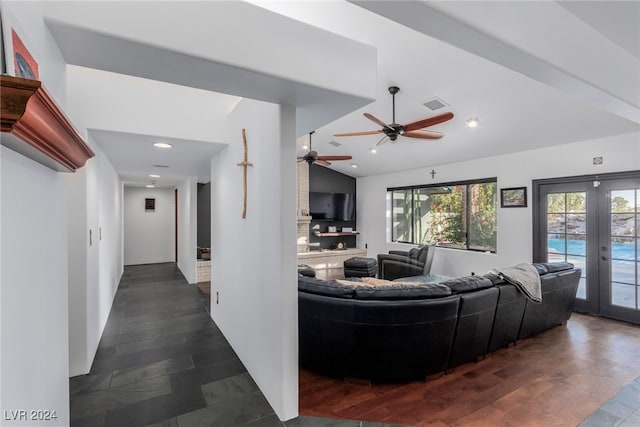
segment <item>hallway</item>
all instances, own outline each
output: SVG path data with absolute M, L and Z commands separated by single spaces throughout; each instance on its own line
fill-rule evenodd
M 385 424 L 334 420 L 312 417 L 301 417 L 282 424 L 220 331 L 211 320 L 208 311 L 208 297 L 199 292 L 196 286 L 188 285 L 174 263 L 126 266 L 90 374 L 70 379 L 70 409 L 72 426 L 115 426 L 119 427 L 152 425 L 159 427 L 244 426 L 381 426 Z

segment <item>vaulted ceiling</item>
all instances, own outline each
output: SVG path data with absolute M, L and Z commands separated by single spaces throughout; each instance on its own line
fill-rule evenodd
M 339 104 L 347 111 L 356 110 L 328 123 L 323 120 L 313 137 L 313 148 L 323 155 L 352 155 L 353 161 L 336 162 L 330 167 L 353 176 L 364 176 L 405 169 L 423 167 L 640 131 L 640 1 L 517 2 L 487 1 L 426 2 L 258 1 L 256 5 L 290 18 L 375 48 L 377 52 L 377 67 L 353 76 L 340 75 L 346 67 L 341 62 L 328 62 L 317 46 L 305 46 L 305 54 L 322 67 L 328 68 L 328 78 L 370 79 L 375 76 L 376 100 L 370 103 Z M 397 122 L 403 123 L 445 111 L 454 112 L 455 119 L 430 129 L 445 133 L 444 138 L 434 141 L 401 138 L 394 144 L 388 142 L 380 146 L 376 154 L 369 152 L 380 139 L 379 135 L 344 138 L 333 137 L 335 133 L 378 129 L 361 114 L 366 111 L 387 122 L 391 122 L 391 97 L 386 89 L 392 85 L 401 87 L 396 99 Z M 123 155 L 128 146 L 119 140 L 128 136 L 147 148 L 150 135 L 139 135 L 131 129 L 117 133 L 101 131 L 97 123 L 91 133 L 119 172 L 133 183 L 142 183 L 143 165 L 150 163 L 144 150 L 129 156 Z M 91 44 L 71 34 L 69 28 L 51 19 L 48 23 L 67 61 L 83 66 L 100 63 Z M 190 73 L 198 72 L 201 57 L 182 55 L 180 67 L 167 67 L 161 71 L 135 69 L 136 80 L 148 75 L 175 84 L 189 85 Z M 179 137 L 174 140 L 175 155 L 185 162 L 219 150 L 215 140 L 207 141 Z M 237 23 L 237 31 L 227 36 L 251 43 L 255 27 L 242 25 L 243 16 L 225 17 Z M 187 33 L 202 21 L 175 20 L 176 31 Z M 433 112 L 422 104 L 435 96 L 449 105 Z M 287 52 L 284 66 L 295 67 L 302 51 Z M 298 155 L 306 153 L 302 146 L 309 138 L 299 126 Z M 480 125 L 472 129 L 464 126 L 468 118 L 478 118 Z M 121 70 L 131 69 L 131 59 L 124 56 Z M 275 20 L 255 24 L 268 28 L 279 23 Z M 154 66 L 157 70 L 158 64 L 137 62 L 136 67 Z M 181 47 L 177 45 L 169 48 L 179 53 Z M 154 15 L 147 15 L 144 20 L 153 21 Z M 230 106 L 238 99 L 228 98 Z M 205 90 L 219 90 L 213 85 Z M 198 174 L 200 181 L 208 179 Z

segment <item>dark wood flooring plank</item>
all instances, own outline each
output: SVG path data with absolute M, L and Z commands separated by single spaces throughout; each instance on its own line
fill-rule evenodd
M 574 314 L 567 324 L 518 342 L 515 346 L 498 350 L 479 362 L 466 364 L 433 381 L 388 385 L 345 384 L 344 380 L 325 377 L 303 369 L 300 370 L 300 414 L 422 426 L 449 426 L 454 425 L 475 426 L 576 426 L 640 375 L 640 327 L 634 325 L 578 314 Z M 637 395 L 633 388 L 620 396 L 622 407 L 637 410 L 640 406 L 640 386 Z M 619 409 L 617 416 L 621 419 L 623 411 Z M 638 400 L 635 407 L 628 403 Z M 610 416 L 610 412 L 599 417 Z

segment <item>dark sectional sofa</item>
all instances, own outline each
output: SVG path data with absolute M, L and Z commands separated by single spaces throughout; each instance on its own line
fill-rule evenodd
M 347 285 L 298 275 L 299 303 L 299 355 L 301 367 L 331 376 L 368 379 L 374 382 L 395 382 L 420 379 L 477 359 L 481 356 L 519 340 L 566 322 L 572 314 L 581 271 L 568 263 L 534 264 L 540 275 L 543 295 L 542 305 L 529 301 L 517 288 L 494 275 L 467 276 L 438 283 L 420 283 L 420 278 L 414 283 L 371 287 Z

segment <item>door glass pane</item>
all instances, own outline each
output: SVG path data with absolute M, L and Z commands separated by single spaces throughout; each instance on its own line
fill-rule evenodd
M 559 213 L 563 213 L 566 211 L 565 206 L 565 193 L 555 193 L 553 194 L 548 194 L 547 199 L 547 205 L 548 207 L 547 212 L 553 213 L 555 212 Z
M 575 267 L 581 269 L 582 272 L 580 281 L 579 282 L 578 290 L 576 296 L 577 298 L 586 299 L 586 256 L 577 256 L 567 255 L 567 261 L 575 265 Z
M 634 236 L 635 232 L 636 220 L 636 213 L 629 213 L 617 214 L 611 213 L 611 236 Z
M 547 232 L 551 234 L 564 234 L 565 232 L 566 215 L 563 213 L 559 214 L 555 213 L 553 214 L 547 214 Z
M 567 214 L 566 219 L 567 234 L 580 234 L 585 235 L 586 231 L 586 224 L 585 220 L 586 214 L 582 213 L 582 214 L 569 213 L 571 214 Z
M 586 299 L 586 279 L 581 277 L 579 283 L 576 295 L 576 298 L 585 299 Z
M 576 213 L 586 213 L 586 192 L 574 192 L 572 193 L 566 193 L 566 202 L 567 212 Z
M 636 286 L 629 285 L 616 283 L 614 282 L 611 286 L 611 300 L 613 305 L 615 305 L 635 309 L 636 307 Z
M 637 283 L 636 268 L 636 263 L 631 261 L 611 260 L 611 281 L 634 285 Z
M 619 190 L 611 191 L 611 213 L 633 212 L 636 205 L 635 200 L 635 194 L 633 194 L 637 192 L 631 189 L 629 190 Z
M 640 282 L 638 276 L 638 262 L 640 258 L 638 243 L 639 235 L 637 230 L 638 220 L 638 196 L 640 196 L 640 190 L 636 189 L 610 190 L 610 200 L 611 204 L 610 217 L 611 258 L 610 262 L 611 280 L 611 304 L 638 310 L 638 294 Z
M 635 261 L 637 257 L 636 248 L 636 238 L 618 237 L 612 237 L 612 259 L 621 260 L 626 260 Z
M 564 193 L 547 194 L 547 262 L 567 261 L 572 263 L 582 271 L 577 298 L 587 299 L 586 274 L 586 256 L 587 250 L 586 231 L 586 192 L 568 192 Z

